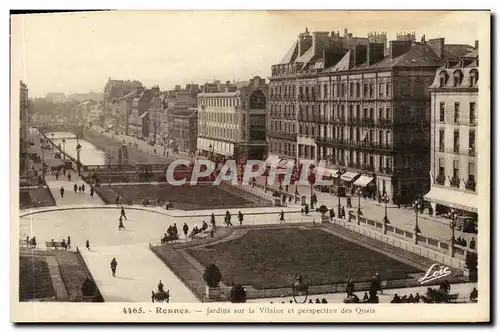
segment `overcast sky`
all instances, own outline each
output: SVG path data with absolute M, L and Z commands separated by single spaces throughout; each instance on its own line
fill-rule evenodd
M 306 27 L 311 31 L 342 31 L 346 28 L 356 36 L 365 37 L 369 31 L 387 32 L 388 40 L 394 39 L 397 32 L 415 31 L 418 39 L 425 33 L 427 39 L 445 37 L 447 43 L 460 43 L 473 45 L 478 36 L 478 12 L 373 12 L 369 14 L 361 12 L 287 12 L 283 11 L 267 12 L 254 11 L 220 12 L 156 12 L 144 11 L 140 12 L 116 12 L 28 15 L 23 18 L 24 44 L 24 80 L 28 84 L 30 96 L 43 96 L 50 91 L 68 93 L 95 91 L 102 92 L 108 77 L 116 79 L 137 79 L 147 86 L 158 84 L 162 90 L 172 88 L 175 84 L 202 83 L 215 79 L 226 80 L 244 80 L 256 75 L 267 78 L 270 74 L 271 66 L 279 62 L 297 37 Z

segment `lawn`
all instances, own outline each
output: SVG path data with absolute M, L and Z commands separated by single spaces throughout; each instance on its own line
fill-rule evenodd
M 20 256 L 20 262 L 19 297 L 20 301 L 28 301 L 36 299 L 55 297 L 55 295 L 47 262 L 44 257 L 36 257 Z
M 189 210 L 210 209 L 255 207 L 258 206 L 270 206 L 271 203 L 251 194 L 242 191 L 236 188 L 234 190 L 238 190 L 238 194 L 234 194 L 212 185 L 202 185 L 200 184 L 192 186 L 188 184 L 181 186 L 174 186 L 167 184 L 155 185 L 146 184 L 142 185 L 106 186 L 96 187 L 96 190 L 103 201 L 108 204 L 114 204 L 118 193 L 121 196 L 120 203 L 125 204 L 133 203 L 140 204 L 144 199 L 148 199 L 151 203 L 156 204 L 159 198 L 161 205 L 168 201 L 173 203 L 174 209 Z
M 21 187 L 19 196 L 20 200 L 20 209 L 25 209 L 37 207 L 52 206 L 56 206 L 55 201 L 49 189 L 47 188 L 32 188 L 28 189 L 22 188 Z
M 341 283 L 345 281 L 346 276 L 351 276 L 355 282 L 369 281 L 377 270 L 383 280 L 395 280 L 407 278 L 409 273 L 418 273 L 423 271 L 354 243 L 332 235 L 318 229 L 308 230 L 296 228 L 287 228 L 272 230 L 251 230 L 242 237 L 231 241 L 194 249 L 186 250 L 203 265 L 206 266 L 210 263 L 215 263 L 221 270 L 224 284 L 231 285 L 235 283 L 250 285 L 258 289 L 291 287 L 297 273 L 302 273 L 309 285 L 319 285 Z

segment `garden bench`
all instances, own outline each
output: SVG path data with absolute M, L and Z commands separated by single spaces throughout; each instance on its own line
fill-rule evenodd
M 47 250 L 51 249 L 51 248 L 55 250 L 59 250 L 60 248 L 66 250 L 68 249 L 68 247 L 65 243 L 64 246 L 62 242 L 58 242 L 54 241 L 55 242 L 49 241 L 45 242 L 45 243 Z

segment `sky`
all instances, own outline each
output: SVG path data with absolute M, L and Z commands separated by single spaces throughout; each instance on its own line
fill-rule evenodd
M 311 31 L 343 31 L 347 29 L 356 36 L 365 37 L 368 32 L 386 32 L 389 40 L 395 39 L 397 32 L 415 32 L 418 40 L 425 33 L 426 39 L 444 37 L 447 43 L 473 45 L 478 38 L 478 20 L 482 18 L 479 12 L 355 12 L 321 11 L 122 11 L 110 12 L 48 14 L 24 15 L 20 21 L 20 33 L 13 35 L 12 43 L 21 46 L 23 70 L 21 77 L 28 85 L 30 97 L 42 97 L 51 92 L 62 92 L 66 94 L 94 91 L 101 92 L 109 78 L 139 80 L 146 86 L 159 85 L 162 90 L 170 89 L 177 84 L 196 83 L 200 84 L 217 79 L 222 81 L 245 80 L 257 75 L 266 78 L 271 75 L 271 65 L 279 63 L 299 34 L 307 28 Z

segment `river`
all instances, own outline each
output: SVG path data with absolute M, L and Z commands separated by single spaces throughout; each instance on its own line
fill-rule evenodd
M 81 146 L 80 157 L 80 161 L 82 165 L 106 165 L 105 152 L 99 149 L 95 146 L 87 141 L 83 139 L 78 140 Z M 65 152 L 73 158 L 77 159 L 77 153 L 76 149 L 77 141 L 76 137 L 73 133 L 65 132 L 55 132 L 51 133 L 47 133 L 46 136 L 50 139 L 57 145 L 61 144 L 61 146 Z M 64 138 L 65 143 L 61 142 Z

